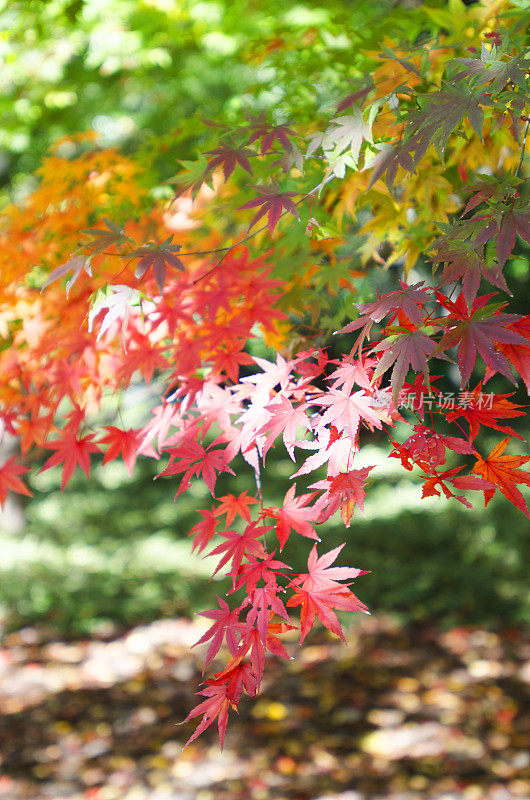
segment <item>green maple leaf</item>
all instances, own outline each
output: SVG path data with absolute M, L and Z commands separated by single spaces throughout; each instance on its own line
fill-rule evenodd
M 175 197 L 178 198 L 188 190 L 191 189 L 192 197 L 196 196 L 203 184 L 205 184 L 213 189 L 213 179 L 210 168 L 210 162 L 202 153 L 195 161 L 178 160 L 183 167 L 183 171 L 167 180 L 167 183 L 176 186 Z

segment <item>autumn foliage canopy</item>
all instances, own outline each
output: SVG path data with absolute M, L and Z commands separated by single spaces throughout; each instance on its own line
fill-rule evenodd
M 39 185 L 22 203 L 5 209 L 1 225 L 2 273 L 0 292 L 0 423 L 19 442 L 20 454 L 0 466 L 0 503 L 12 492 L 26 494 L 24 457 L 35 448 L 47 453 L 42 469 L 61 466 L 63 490 L 77 468 L 89 475 L 93 455 L 122 460 L 131 474 L 139 457 L 161 460 L 159 474 L 176 497 L 203 479 L 213 498 L 190 533 L 194 548 L 212 562 L 212 574 L 229 576 L 227 596 L 202 614 L 212 624 L 200 641 L 207 644 L 202 702 L 187 717 L 200 719 L 191 741 L 216 720 L 222 742 L 230 713 L 244 696 L 258 693 L 268 655 L 287 658 L 281 634 L 297 626 L 301 644 L 317 621 L 343 639 L 338 612 L 368 612 L 351 585 L 365 570 L 341 565 L 341 546 L 329 550 L 319 537 L 319 525 L 338 512 L 347 528 L 362 511 L 372 466 L 359 466 L 356 456 L 371 436 L 387 438 L 404 469 L 421 471 L 424 497 L 435 496 L 470 507 L 473 496 L 486 504 L 499 492 L 530 518 L 520 485 L 530 485 L 512 421 L 526 412 L 511 399 L 511 386 L 522 380 L 530 390 L 530 318 L 510 311 L 511 290 L 503 272 L 515 247 L 530 243 L 530 213 L 524 156 L 530 117 L 527 27 L 519 6 L 484 5 L 468 9 L 456 2 L 466 27 L 434 15 L 414 47 L 388 38 L 377 52 L 365 52 L 366 74 L 344 79 L 339 99 L 310 113 L 242 115 L 238 126 L 207 120 L 197 142 L 197 160 L 178 164 L 166 196 L 154 201 L 143 153 L 125 155 L 116 148 L 102 148 L 90 133 L 58 141 L 38 172 Z M 143 382 L 158 396 L 139 429 L 123 425 L 119 404 L 112 418 L 105 410 L 108 397 L 119 398 Z M 270 505 L 260 482 L 272 447 L 284 447 L 293 463 L 281 507 Z M 319 40 L 319 30 L 307 29 L 297 41 L 267 41 L 251 55 L 266 64 Z M 218 496 L 215 484 L 220 473 L 232 474 L 237 455 L 244 459 L 256 491 Z M 307 538 L 307 571 L 296 575 L 281 552 L 293 535 Z M 366 277 L 389 268 L 396 276 L 393 290 L 366 298 Z M 484 453 L 476 442 L 483 427 L 499 433 L 493 451 Z M 486 383 L 497 374 L 507 385 L 503 394 L 489 392 Z M 411 430 L 397 439 L 397 422 Z

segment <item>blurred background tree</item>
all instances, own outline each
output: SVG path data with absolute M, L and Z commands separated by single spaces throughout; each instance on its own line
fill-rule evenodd
M 313 1 L 288 7 L 278 0 L 217 2 L 212 0 L 24 0 L 0 0 L 0 41 L 2 130 L 0 134 L 0 182 L 4 204 L 10 196 L 18 198 L 35 186 L 33 175 L 52 142 L 67 134 L 93 129 L 99 134 L 102 145 L 117 144 L 129 150 L 148 143 L 165 149 L 159 165 L 163 179 L 176 172 L 173 157 L 189 158 L 203 118 L 230 122 L 244 109 L 259 111 L 269 107 L 296 115 L 320 103 L 333 103 L 333 92 L 357 48 L 374 49 L 386 28 L 385 13 L 391 8 L 396 25 L 405 22 L 412 37 L 420 21 L 388 0 L 371 4 L 331 1 L 325 5 Z M 355 53 L 356 71 L 362 76 L 363 57 Z M 269 48 L 275 65 L 262 63 Z M 256 94 L 246 90 L 262 83 L 264 89 Z M 282 54 L 274 60 L 275 46 Z M 298 48 L 305 36 L 306 47 Z

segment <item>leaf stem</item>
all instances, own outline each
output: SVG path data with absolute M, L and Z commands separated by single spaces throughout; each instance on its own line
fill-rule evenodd
M 530 123 L 530 118 L 528 118 L 526 122 L 525 130 L 523 135 L 523 139 L 520 158 L 518 165 L 515 171 L 515 177 L 517 177 L 520 170 L 522 166 L 524 159 L 526 144 Z

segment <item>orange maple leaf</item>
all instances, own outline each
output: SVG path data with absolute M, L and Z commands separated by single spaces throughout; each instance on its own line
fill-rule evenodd
M 248 496 L 246 490 L 236 497 L 232 494 L 228 494 L 219 498 L 221 502 L 213 514 L 217 517 L 226 513 L 226 523 L 225 527 L 228 528 L 238 514 L 243 519 L 250 523 L 251 517 L 249 506 L 258 502 L 255 498 Z
M 530 460 L 530 456 L 502 455 L 511 438 L 507 437 L 493 449 L 488 458 L 484 459 L 479 455 L 472 472 L 482 475 L 484 479 L 496 485 L 509 501 L 530 518 L 526 503 L 516 484 L 524 483 L 530 487 L 530 474 L 517 468 Z M 486 506 L 494 493 L 490 491 Z

